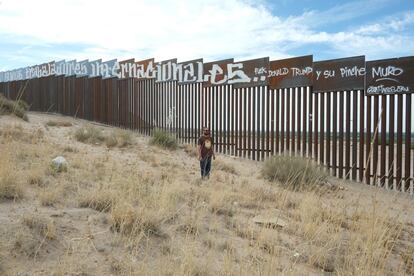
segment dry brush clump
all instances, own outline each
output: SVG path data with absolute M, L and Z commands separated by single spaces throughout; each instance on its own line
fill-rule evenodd
M 23 195 L 23 190 L 21 184 L 18 183 L 16 178 L 13 174 L 12 172 L 8 172 L 3 169 L 0 169 L 0 201 L 1 199 L 10 200 L 14 200 L 22 197 Z
M 103 129 L 94 126 L 86 125 L 76 130 L 74 136 L 77 141 L 85 143 L 98 145 L 105 144 L 109 148 L 116 147 L 120 147 L 120 148 L 128 146 L 133 144 L 133 133 L 128 130 L 117 129 L 113 130 L 109 133 L 106 133 Z
M 103 132 L 100 128 L 94 127 L 95 126 L 86 125 L 76 130 L 74 136 L 76 140 L 80 142 L 94 144 L 98 144 L 102 143 L 105 139 Z
M 164 222 L 174 217 L 174 212 L 176 208 L 177 199 L 182 197 L 182 188 L 174 184 L 168 185 L 168 177 L 161 175 L 157 178 L 153 176 L 139 175 L 131 177 L 127 177 L 118 174 L 113 176 L 111 182 L 99 184 L 99 187 L 94 186 L 89 188 L 86 192 L 83 190 L 79 190 L 78 206 L 84 208 L 91 208 L 101 212 L 107 212 L 110 218 L 111 230 L 115 233 L 119 233 L 127 239 L 134 240 L 142 235 L 155 236 L 162 236 L 163 232 L 161 229 Z
M 45 181 L 44 180 L 45 173 L 45 169 L 40 166 L 31 166 L 27 172 L 26 175 L 28 184 L 40 187 L 44 185 Z
M 301 157 L 291 156 L 275 156 L 265 162 L 262 168 L 262 174 L 268 181 L 276 181 L 283 186 L 294 190 L 307 189 L 312 189 L 320 185 L 325 184 L 328 176 L 324 169 L 318 166 L 313 161 Z
M 171 150 L 175 150 L 178 146 L 178 144 L 176 140 L 172 135 L 167 132 L 160 130 L 154 130 L 151 137 L 150 144 L 159 146 L 159 147 Z
M 122 148 L 133 144 L 133 134 L 131 131 L 127 130 L 118 130 L 120 129 L 112 131 L 109 135 L 108 134 L 105 138 L 105 143 L 108 148 L 117 147 L 115 146 Z
M 70 127 L 74 125 L 70 122 L 63 120 L 50 120 L 46 122 L 46 126 L 55 127 Z
M 114 204 L 117 199 L 116 191 L 112 189 L 96 189 L 98 190 L 83 191 L 80 196 L 78 205 L 82 208 L 91 208 L 100 212 L 106 212 L 110 211 Z
M 47 167 L 42 155 L 47 147 L 39 143 L 45 141 L 44 133 L 38 129 L 31 132 L 20 124 L 6 124 L 1 126 L 0 131 L 0 199 L 17 199 L 23 197 L 23 191 L 27 188 L 24 184 L 28 184 L 34 188 L 44 186 Z
M 315 192 L 307 192 L 297 206 L 290 211 L 288 232 L 298 236 L 302 241 L 295 249 L 298 255 L 302 257 L 302 261 L 324 271 L 335 273 L 339 275 L 383 275 L 390 271 L 391 254 L 399 238 L 402 225 L 394 218 L 388 215 L 386 211 L 378 209 L 374 200 L 370 208 L 366 209 L 358 203 L 346 201 L 332 204 Z
M 29 107 L 28 106 L 23 100 L 18 100 L 16 101 L 10 100 L 4 97 L 4 96 L 0 94 L 0 115 L 7 115 L 12 114 L 28 122 L 28 118 L 26 113 Z
M 168 179 L 158 179 L 143 177 L 139 177 L 125 182 L 119 186 L 118 197 L 111 209 L 110 215 L 111 217 L 112 230 L 119 232 L 133 239 L 141 234 L 148 235 L 163 236 L 162 226 L 164 222 L 174 219 L 178 200 L 183 196 L 181 188 L 174 185 L 168 185 Z
M 37 144 L 44 141 L 44 132 L 42 128 L 36 128 L 35 130 L 31 130 L 29 131 L 23 128 L 24 127 L 20 124 L 4 124 L 0 130 L 0 137 L 3 141 L 7 143 L 14 142 L 20 142 L 28 144 Z
M 16 168 L 12 165 L 14 165 L 13 158 L 12 160 L 13 149 L 9 148 L 10 149 L 2 149 L 2 152 L 0 156 L 0 200 L 14 200 L 23 197 L 23 188 L 21 183 L 17 177 L 16 172 Z
M 42 206 L 55 206 L 57 202 L 58 204 L 59 198 L 59 197 L 63 196 L 63 192 L 62 187 L 48 187 L 46 188 L 42 188 L 37 194 L 39 200 Z
M 141 233 L 145 235 L 160 235 L 160 227 L 161 219 L 159 218 L 157 210 L 153 208 L 149 208 L 145 206 L 137 206 L 135 207 L 129 204 L 122 203 L 118 203 L 112 208 L 111 215 L 111 230 L 122 233 L 123 235 L 135 237 L 140 235 Z

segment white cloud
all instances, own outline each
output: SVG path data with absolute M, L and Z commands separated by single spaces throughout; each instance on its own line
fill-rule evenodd
M 335 33 L 316 31 L 314 25 L 325 24 L 330 20 L 344 20 L 363 14 L 359 12 L 352 14 L 352 5 L 346 4 L 323 12 L 310 11 L 296 17 L 283 18 L 275 16 L 263 5 L 241 0 L 178 1 L 122 0 L 113 1 L 99 0 L 60 0 L 3 0 L 0 9 L 0 35 L 33 48 L 40 45 L 51 48 L 46 50 L 22 53 L 18 58 L 33 62 L 42 62 L 54 59 L 110 59 L 114 58 L 125 59 L 133 57 L 140 59 L 154 57 L 159 60 L 177 57 L 180 61 L 202 57 L 206 60 L 234 57 L 241 59 L 263 57 L 280 58 L 289 56 L 292 49 L 306 45 L 310 45 L 308 54 L 315 53 L 318 49 L 312 47 L 321 43 L 336 51 L 338 57 L 349 54 L 364 54 L 380 57 L 389 52 L 394 53 L 402 49 L 413 50 L 413 46 L 406 47 L 410 37 L 382 32 L 384 25 L 379 23 L 353 30 Z M 400 30 L 412 22 L 412 16 L 407 16 L 400 20 L 388 21 L 391 29 Z M 361 9 L 383 1 L 369 0 L 357 6 Z M 69 46 L 65 49 L 57 51 L 53 45 L 81 45 L 75 49 Z M 334 13 L 341 14 L 337 18 L 331 19 Z
M 380 34 L 391 34 L 397 32 L 401 32 L 405 30 L 409 26 L 414 24 L 414 11 L 407 11 L 407 12 L 396 14 L 381 19 L 374 23 L 360 27 L 354 32 L 358 34 L 370 36 Z
M 307 26 L 317 26 L 351 20 L 356 18 L 361 17 L 374 12 L 381 8 L 388 3 L 389 4 L 390 0 L 364 0 L 362 1 L 341 1 L 346 3 L 336 5 L 328 9 L 318 11 L 314 10 L 306 11 L 302 15 L 292 18 L 294 20 L 299 23 L 303 24 Z
M 155 55 L 159 58 L 169 58 L 173 55 L 182 58 L 192 58 L 198 56 L 245 55 L 247 49 L 260 49 L 261 41 L 265 40 L 264 31 L 258 38 L 257 33 L 261 29 L 272 28 L 273 23 L 279 24 L 278 20 L 261 7 L 254 7 L 243 2 L 234 0 L 224 2 L 216 0 L 201 3 L 194 1 L 165 1 L 161 4 L 150 1 L 134 1 L 130 0 L 114 1 L 60 1 L 46 0 L 42 1 L 20 0 L 5 0 L 0 16 L 0 32 L 12 35 L 18 35 L 54 44 L 70 43 L 74 44 L 79 43 L 89 45 L 94 49 L 89 55 L 102 54 L 117 54 L 122 53 L 135 56 L 145 50 L 148 55 Z

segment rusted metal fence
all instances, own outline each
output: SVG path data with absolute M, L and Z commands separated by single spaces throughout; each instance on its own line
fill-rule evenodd
M 369 95 L 362 88 L 350 90 L 324 83 L 314 87 L 311 79 L 302 78 L 293 85 L 269 82 L 241 85 L 224 83 L 213 85 L 207 82 L 181 83 L 173 79 L 157 83 L 156 78 L 141 79 L 129 77 L 123 78 L 110 78 L 79 76 L 52 76 L 0 83 L 0 92 L 14 100 L 20 98 L 28 103 L 31 111 L 52 112 L 137 131 L 145 135 L 150 135 L 154 129 L 161 129 L 171 133 L 184 143 L 196 144 L 203 125 L 211 128 L 217 152 L 261 161 L 278 154 L 297 155 L 310 158 L 325 166 L 335 176 L 413 194 L 414 156 L 412 129 L 413 112 L 412 104 L 414 93 Z

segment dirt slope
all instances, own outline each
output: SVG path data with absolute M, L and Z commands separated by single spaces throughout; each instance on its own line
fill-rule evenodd
M 29 113 L 29 123 L 8 115 L 0 118 L 0 275 L 253 275 L 350 275 L 414 274 L 414 200 L 412 196 L 355 183 L 329 179 L 329 187 L 312 191 L 293 192 L 263 179 L 260 173 L 261 163 L 219 155 L 213 165 L 212 178 L 204 182 L 199 179 L 198 164 L 192 147 L 184 146 L 175 151 L 164 150 L 148 144 L 148 138 L 135 133 L 130 134 L 132 145 L 108 148 L 105 141 L 92 144 L 78 142 L 74 137 L 76 130 L 92 123 L 67 117 Z M 50 168 L 51 160 L 60 154 L 68 160 L 67 171 L 57 172 Z M 120 131 L 114 128 L 94 125 L 107 137 Z M 69 122 L 71 126 L 46 126 L 49 121 Z M 276 221 L 268 227 L 255 223 L 258 219 Z

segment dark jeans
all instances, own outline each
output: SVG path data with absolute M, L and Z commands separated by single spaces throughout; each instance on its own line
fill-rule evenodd
M 210 156 L 206 156 L 208 157 L 204 157 L 200 162 L 201 176 L 202 178 L 207 177 L 209 177 L 210 172 L 211 168 L 211 161 L 212 157 Z

